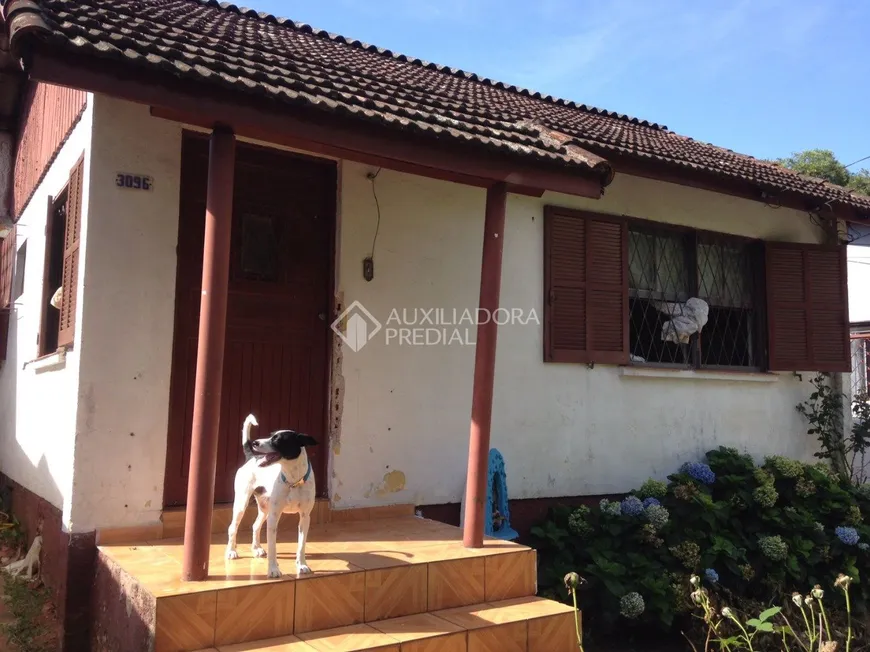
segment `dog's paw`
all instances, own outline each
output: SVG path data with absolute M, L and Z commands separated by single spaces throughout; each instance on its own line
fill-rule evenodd
M 301 575 L 313 573 L 311 569 L 307 564 L 297 564 L 296 569 L 297 571 L 297 575 Z
M 277 565 L 270 567 L 268 571 L 268 578 L 276 579 L 282 577 L 282 573 Z
M 253 556 L 256 558 L 265 558 L 267 555 L 267 551 L 263 548 L 258 546 L 253 548 L 252 549 Z
M 227 560 L 235 560 L 239 558 L 239 555 L 236 549 L 228 549 L 225 555 Z

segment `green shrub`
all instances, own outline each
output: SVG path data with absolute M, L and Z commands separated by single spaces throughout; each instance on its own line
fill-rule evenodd
M 636 625 L 674 631 L 693 608 L 686 589 L 686 578 L 693 574 L 741 599 L 762 601 L 816 584 L 830 588 L 832 578 L 845 571 L 853 580 L 853 610 L 864 614 L 870 595 L 870 585 L 865 578 L 870 560 L 870 530 L 862 514 L 870 514 L 870 491 L 853 486 L 823 463 L 807 464 L 777 456 L 766 459 L 761 466 L 731 447 L 708 451 L 705 463 L 686 464 L 664 484 L 651 480 L 621 501 L 602 500 L 598 506 L 572 509 L 563 505 L 552 509 L 547 520 L 532 530 L 541 563 L 539 585 L 546 594 L 566 599 L 562 577 L 575 570 L 586 580 L 578 593 L 585 622 L 597 631 Z M 624 597 L 636 592 L 642 600 Z M 619 614 L 631 612 L 631 622 Z
M 809 426 L 806 433 L 818 440 L 819 449 L 814 455 L 830 462 L 841 477 L 859 486 L 869 482 L 867 459 L 870 449 L 870 396 L 866 393 L 856 393 L 852 398 L 851 403 L 853 420 L 851 430 L 844 432 L 844 406 L 849 404 L 847 395 L 834 390 L 825 373 L 818 373 L 810 381 L 814 390 L 807 400 L 797 405 L 797 409 L 806 419 Z

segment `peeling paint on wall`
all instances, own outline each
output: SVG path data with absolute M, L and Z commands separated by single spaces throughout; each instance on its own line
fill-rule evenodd
M 332 356 L 330 372 L 329 401 L 329 421 L 328 432 L 330 451 L 330 456 L 328 462 L 330 480 L 330 501 L 334 505 L 340 501 L 340 496 L 331 491 L 333 487 L 340 485 L 335 469 L 334 458 L 341 454 L 341 424 L 343 415 L 344 393 L 345 382 L 342 372 L 343 355 L 342 342 L 338 335 L 333 334 Z M 334 314 L 340 314 L 344 307 L 344 292 L 337 291 L 335 297 Z
M 397 493 L 405 489 L 406 483 L 406 478 L 405 473 L 399 470 L 394 470 L 385 474 L 381 482 L 377 485 L 372 484 L 364 496 L 367 498 L 374 496 L 380 498 L 384 498 L 390 494 Z

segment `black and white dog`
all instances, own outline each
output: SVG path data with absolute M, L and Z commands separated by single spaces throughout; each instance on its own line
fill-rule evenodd
M 279 430 L 271 433 L 270 437 L 251 441 L 250 437 L 251 427 L 259 424 L 252 413 L 245 420 L 242 430 L 242 441 L 246 462 L 236 473 L 234 489 L 235 495 L 232 520 L 228 529 L 227 559 L 237 559 L 236 543 L 238 527 L 253 494 L 256 500 L 258 515 L 253 525 L 252 551 L 255 557 L 268 557 L 268 578 L 281 578 L 276 551 L 277 527 L 282 513 L 299 513 L 299 518 L 296 569 L 297 575 L 312 572 L 306 563 L 305 550 L 312 512 L 315 505 L 315 477 L 304 447 L 318 444 L 312 437 L 290 430 Z M 267 554 L 260 545 L 260 533 L 263 522 L 267 522 Z

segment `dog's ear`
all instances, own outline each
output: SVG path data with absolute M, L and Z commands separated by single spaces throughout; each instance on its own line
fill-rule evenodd
M 315 446 L 319 444 L 315 439 L 308 435 L 300 433 L 296 433 L 296 440 L 301 447 L 310 446 Z

